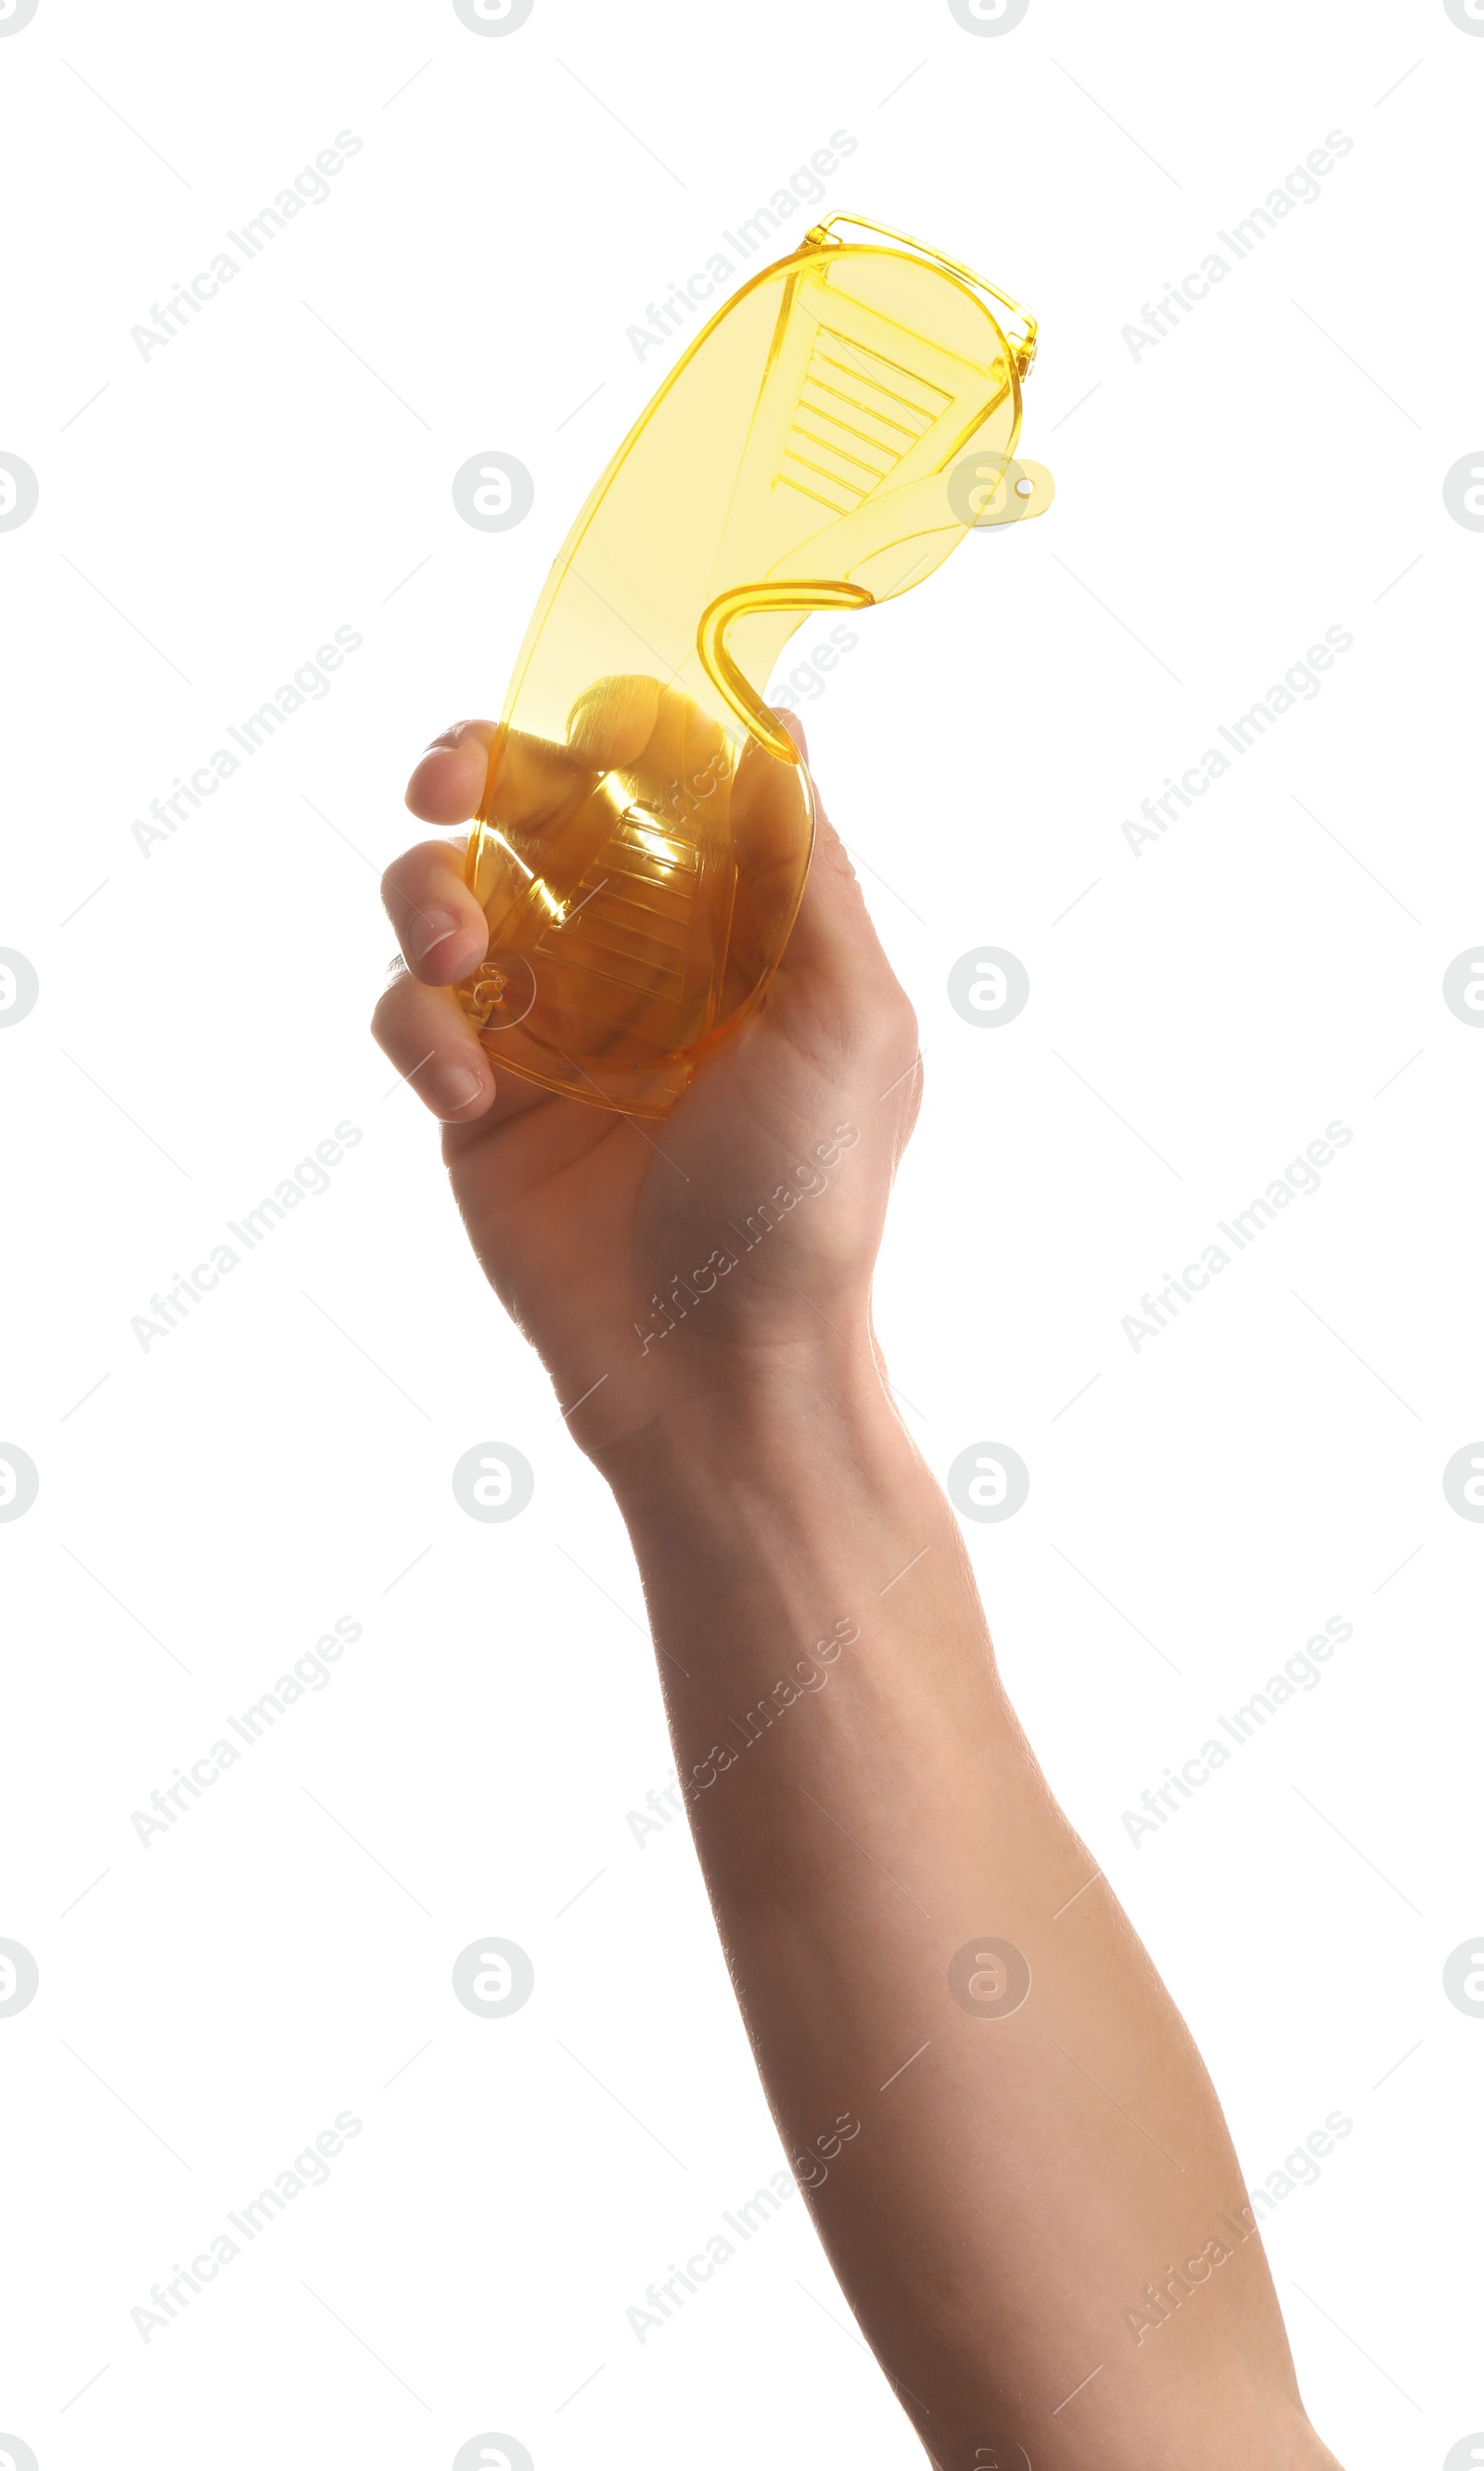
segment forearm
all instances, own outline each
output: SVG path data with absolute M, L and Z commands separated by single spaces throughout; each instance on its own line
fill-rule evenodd
M 778 1374 L 745 1400 L 710 1400 L 645 1437 L 642 1463 L 611 1470 L 643 1572 L 691 1820 L 734 1979 L 776 2119 L 843 2289 L 930 2452 L 954 2471 L 980 2436 L 1018 2439 L 1038 2465 L 1323 2461 L 1307 2451 L 1280 2318 L 1228 2136 L 1199 2056 L 1093 1860 L 1057 1809 L 1004 1698 L 957 1524 L 866 1366 L 846 1352 Z M 987 1942 L 1020 1952 L 1031 1978 L 1023 2000 L 1019 1966 Z

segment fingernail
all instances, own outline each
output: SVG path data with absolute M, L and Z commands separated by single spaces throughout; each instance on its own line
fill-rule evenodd
M 412 936 L 411 958 L 417 963 L 424 961 L 434 950 L 459 932 L 461 922 L 446 911 L 433 910 L 419 915 Z
M 428 1093 L 435 1110 L 440 1116 L 450 1116 L 461 1112 L 483 1092 L 484 1085 L 482 1077 L 467 1067 L 454 1063 L 441 1065 L 431 1077 L 431 1088 Z

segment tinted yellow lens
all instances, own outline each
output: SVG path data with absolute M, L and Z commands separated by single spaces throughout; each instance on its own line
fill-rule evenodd
M 1030 328 L 1011 344 L 982 286 L 911 246 L 847 246 L 822 233 L 744 287 L 694 343 L 602 477 L 557 558 L 517 662 L 470 851 L 470 879 L 490 921 L 490 956 L 460 993 L 494 1061 L 554 1089 L 645 1116 L 668 1112 L 707 1047 L 738 1024 L 776 969 L 802 894 L 813 826 L 808 781 L 764 694 L 786 643 L 812 609 L 863 607 L 921 581 L 977 520 L 981 501 L 960 482 L 966 456 L 992 469 L 1014 452 Z

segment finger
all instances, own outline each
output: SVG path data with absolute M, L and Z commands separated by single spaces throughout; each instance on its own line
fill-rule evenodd
M 870 916 L 849 852 L 830 818 L 812 774 L 815 815 L 813 849 L 797 914 L 786 951 L 783 967 L 791 976 L 842 980 L 863 993 L 901 993 Z M 803 726 L 796 714 L 779 712 L 778 717 L 803 754 L 808 750 Z
M 659 681 L 646 674 L 611 674 L 597 681 L 578 697 L 569 716 L 567 735 L 569 749 L 600 769 L 634 762 L 651 738 L 660 707 L 662 692 Z
M 890 976 L 846 851 L 829 819 L 808 768 L 780 760 L 757 743 L 745 750 L 734 784 L 731 823 L 740 868 L 728 958 L 728 992 L 743 995 L 773 968 L 783 945 L 779 980 L 853 1010 L 869 1003 Z M 781 708 L 773 714 L 803 755 L 808 745 L 798 716 Z
M 459 1124 L 474 1121 L 486 1113 L 495 1096 L 495 1079 L 473 1027 L 450 989 L 425 986 L 410 976 L 401 976 L 386 990 L 372 1016 L 371 1032 L 399 1075 L 440 1121 Z
M 789 932 L 803 888 L 812 837 L 808 776 L 804 766 L 779 758 L 758 742 L 745 747 L 731 786 L 729 825 L 739 872 L 729 937 L 727 1000 L 743 1000 L 774 965 Z
M 449 986 L 460 980 L 483 956 L 487 943 L 487 927 L 483 909 L 464 881 L 464 853 L 442 842 L 428 842 L 403 853 L 387 871 L 382 882 L 383 899 L 410 971 L 430 986 Z
M 825 970 L 849 977 L 889 969 L 849 852 L 816 796 L 815 834 L 808 877 L 785 956 L 791 970 L 814 972 Z
M 422 821 L 436 824 L 452 824 L 470 819 L 478 811 L 484 789 L 489 749 L 495 733 L 495 723 L 475 719 L 459 721 L 435 739 L 413 770 L 406 793 L 406 806 Z

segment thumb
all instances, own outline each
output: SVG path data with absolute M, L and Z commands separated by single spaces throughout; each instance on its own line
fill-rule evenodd
M 880 988 L 883 977 L 894 988 L 896 981 L 872 922 L 848 851 L 826 811 L 816 784 L 810 772 L 815 818 L 813 850 L 798 914 L 784 954 L 783 971 L 789 976 L 841 980 L 841 992 L 864 994 Z M 808 765 L 808 747 L 804 725 L 796 714 L 780 710 L 776 715 Z

